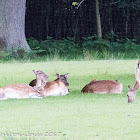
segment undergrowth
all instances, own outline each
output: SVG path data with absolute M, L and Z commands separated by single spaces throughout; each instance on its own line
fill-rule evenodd
M 3 61 L 10 61 L 14 60 L 25 61 L 29 60 L 34 61 L 38 61 L 55 60 L 53 61 L 62 60 L 98 60 L 103 59 L 107 60 L 114 59 L 134 59 L 139 58 L 140 52 L 140 45 L 135 42 L 137 41 L 128 39 L 124 40 L 126 41 L 117 39 L 112 41 L 113 40 L 105 39 L 96 39 L 94 35 L 89 37 L 83 37 L 79 42 L 75 43 L 74 42 L 73 38 L 68 38 L 61 40 L 55 40 L 50 37 L 47 38 L 47 40 L 41 41 L 36 40 L 32 38 L 28 39 L 28 43 L 31 49 L 31 50 L 27 52 L 22 49 L 18 50 L 17 52 L 1 51 L 0 52 L 0 60 Z

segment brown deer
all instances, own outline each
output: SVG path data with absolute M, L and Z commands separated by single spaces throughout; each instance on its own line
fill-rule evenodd
M 33 70 L 33 71 L 36 76 L 36 80 L 35 78 L 36 83 L 34 87 L 33 88 L 33 89 L 41 94 L 44 89 L 45 84 L 46 86 L 47 80 L 49 76 L 47 76 L 44 72 L 39 70 L 40 71 L 37 71 Z M 43 96 L 43 95 L 42 94 L 42 96 Z
M 135 76 L 136 77 L 136 81 L 140 84 L 140 59 L 137 64 Z
M 136 96 L 137 91 L 139 87 L 139 83 L 136 81 L 134 86 L 132 90 L 128 84 L 128 94 L 127 92 L 128 99 L 128 103 L 132 103 L 134 100 Z
M 136 96 L 137 91 L 140 86 L 140 60 L 139 60 L 136 67 L 136 74 L 135 72 L 136 81 L 132 90 L 128 84 L 128 94 L 127 92 L 128 99 L 128 103 L 132 103 L 134 100 Z
M 0 88 L 0 100 L 5 100 L 10 98 L 14 98 L 18 99 L 23 98 L 43 98 L 44 96 L 45 95 L 41 94 L 38 92 L 32 87 L 26 84 L 13 84 Z M 37 84 L 36 87 L 40 87 L 41 83 L 41 81 L 47 78 L 49 76 L 42 74 L 41 75 L 39 71 L 37 71 L 36 73 L 37 77 L 36 75 L 37 79 L 35 80 L 37 80 Z
M 57 79 L 51 82 L 47 82 L 45 86 L 44 85 L 44 90 L 42 92 L 43 95 L 46 96 L 56 96 L 65 95 L 69 93 L 69 89 L 66 87 L 69 86 L 69 82 L 68 84 L 67 79 L 68 73 L 64 75 L 55 74 L 57 75 Z M 36 85 L 36 81 L 35 79 L 31 81 L 29 85 L 31 86 L 35 86 Z
M 123 88 L 122 84 L 117 82 L 118 81 L 106 80 L 94 80 L 92 81 L 83 88 L 81 92 L 84 93 L 97 93 L 101 94 L 110 93 L 122 93 Z

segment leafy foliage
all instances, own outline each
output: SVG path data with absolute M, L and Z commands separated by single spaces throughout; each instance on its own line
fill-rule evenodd
M 120 38 L 112 32 L 111 34 L 107 34 L 106 37 L 106 39 L 97 39 L 97 36 L 95 35 L 87 37 L 82 37 L 82 39 L 79 43 L 75 44 L 73 38 L 69 38 L 71 37 L 61 40 L 55 40 L 50 37 L 48 37 L 48 39 L 44 41 L 41 41 L 39 42 L 33 39 L 30 39 L 29 42 L 31 48 L 35 50 L 35 46 L 39 47 L 36 49 L 41 52 L 39 53 L 39 55 L 45 55 L 50 58 L 52 58 L 54 59 L 56 55 L 57 60 L 58 58 L 69 59 L 78 59 L 80 58 L 88 60 L 99 59 L 113 59 L 134 58 L 138 58 L 138 57 L 140 53 L 140 45 L 138 44 L 136 44 L 136 40 L 125 39 L 127 40 L 118 39 Z M 35 45 L 35 41 L 38 44 L 36 45 Z
M 78 4 L 78 2 L 72 2 L 73 7 L 74 6 L 77 6 Z
M 48 39 L 43 41 L 38 42 L 38 41 L 33 39 L 29 39 L 28 42 L 31 48 L 31 49 L 39 51 L 40 52 L 36 54 L 43 55 L 52 55 L 57 53 L 55 52 L 59 53 L 60 56 L 64 56 L 64 57 L 70 54 L 74 54 L 78 52 L 80 50 L 79 46 L 72 41 L 73 40 L 68 39 L 58 40 L 54 40 L 51 38 Z
M 27 0 L 26 17 L 26 36 L 29 38 L 33 37 L 39 40 L 45 40 L 46 36 L 50 36 L 54 38 L 59 40 L 68 37 L 75 37 L 75 40 L 81 40 L 82 37 L 87 37 L 97 33 L 95 5 L 96 0 L 84 0 L 84 3 L 82 3 L 78 9 L 76 8 L 83 0 L 75 0 L 77 1 L 69 0 L 60 0 L 52 1 L 54 0 L 42 1 L 31 1 Z M 113 35 L 118 35 L 120 39 L 130 38 L 130 39 L 134 38 L 140 40 L 139 31 L 140 29 L 139 24 L 140 18 L 139 14 L 140 10 L 140 0 L 99 0 L 101 18 L 102 28 L 103 37 L 104 39 L 106 34 L 110 34 L 113 40 Z
M 78 44 L 74 43 L 74 39 L 71 37 L 66 38 L 62 40 L 55 40 L 50 37 L 49 36 L 47 40 L 39 41 L 32 38 L 28 39 L 28 43 L 31 48 L 31 51 L 25 52 L 25 51 L 21 49 L 16 52 L 14 52 L 0 51 L 0 59 L 3 61 L 9 61 L 13 59 L 20 60 L 33 60 L 38 61 L 43 59 L 44 60 L 66 60 L 83 59 L 87 60 L 102 59 L 122 59 L 139 58 L 140 52 L 140 45 L 136 43 L 136 40 L 132 40 L 128 39 L 124 40 L 119 39 L 116 35 L 111 36 L 107 35 L 108 39 L 97 39 L 95 34 L 94 36 L 86 37 L 82 37 L 82 39 Z M 114 40 L 114 36 L 116 37 Z

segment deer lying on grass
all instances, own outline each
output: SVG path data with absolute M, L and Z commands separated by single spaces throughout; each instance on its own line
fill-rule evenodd
M 81 92 L 84 93 L 97 93 L 101 94 L 110 93 L 122 93 L 123 88 L 122 84 L 117 82 L 118 81 L 106 80 L 94 80 L 92 81 L 83 88 Z
M 43 98 L 44 96 L 45 95 L 41 94 L 38 92 L 32 87 L 26 84 L 13 84 L 0 88 L 0 100 L 4 100 L 12 98 L 20 99 L 21 98 Z M 42 71 L 32 71 L 36 73 L 36 77 L 37 77 L 36 81 L 37 81 L 36 87 L 40 87 L 41 85 L 41 81 L 45 79 L 47 79 L 48 76 L 44 74 L 42 74 Z
M 140 59 L 137 64 L 135 76 L 136 77 L 136 81 L 133 88 L 131 89 L 129 85 L 128 86 L 128 94 L 127 92 L 128 99 L 128 103 L 132 103 L 134 100 L 136 96 L 137 91 L 140 86 Z
M 35 80 L 36 82 L 35 86 L 33 86 L 33 89 L 38 92 L 43 96 L 42 94 L 41 94 L 44 89 L 45 84 L 46 86 L 47 80 L 49 76 L 48 76 L 42 71 L 37 71 L 33 70 L 34 74 L 35 72 L 36 78 Z
M 68 72 L 67 74 L 63 75 L 56 74 L 58 78 L 55 80 L 51 82 L 47 82 L 45 86 L 44 85 L 44 90 L 42 92 L 43 95 L 46 96 L 56 96 L 65 95 L 69 93 L 69 89 L 66 87 L 70 85 L 69 84 L 67 81 Z M 35 79 L 31 81 L 29 85 L 32 86 L 36 86 L 36 79 Z

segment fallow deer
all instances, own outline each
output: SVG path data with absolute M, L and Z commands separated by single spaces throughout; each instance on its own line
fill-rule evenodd
M 117 82 L 118 81 L 106 80 L 94 80 L 92 81 L 83 88 L 81 92 L 84 93 L 97 93 L 101 94 L 110 93 L 122 93 L 123 88 L 122 84 Z
M 134 86 L 132 90 L 128 84 L 128 94 L 127 92 L 128 99 L 128 103 L 132 103 L 134 100 L 136 96 L 137 91 L 139 87 L 139 83 L 136 81 Z
M 65 95 L 69 93 L 69 89 L 66 87 L 69 86 L 69 82 L 68 84 L 67 79 L 68 73 L 64 75 L 55 74 L 57 75 L 57 79 L 51 82 L 47 82 L 45 86 L 44 87 L 43 93 L 41 93 L 45 96 L 56 96 Z M 35 79 L 31 81 L 29 85 L 31 86 L 35 86 L 36 85 L 36 81 Z
M 43 93 L 42 95 L 30 86 L 26 84 L 13 84 L 0 88 L 0 100 L 5 100 L 10 98 L 14 98 L 18 99 L 23 98 L 42 98 L 44 97 Z M 36 87 L 40 87 L 41 83 L 41 81 L 47 77 L 48 77 L 47 75 L 36 73 L 37 75 L 37 83 Z M 40 78 L 41 77 L 43 78 Z
M 139 84 L 140 86 L 140 59 L 137 64 L 135 76 L 136 78 L 136 80 Z
M 43 89 L 44 91 L 44 87 L 46 84 L 47 80 L 49 76 L 47 76 L 44 72 L 39 70 L 40 71 L 36 71 L 34 69 L 33 71 L 36 76 L 36 80 L 35 78 L 36 83 L 34 87 L 33 85 L 33 89 L 38 92 L 43 96 L 42 93 Z
M 135 75 L 136 81 L 132 90 L 128 84 L 128 94 L 127 92 L 128 99 L 128 103 L 132 103 L 134 100 L 136 96 L 137 91 L 140 86 L 140 59 L 137 64 L 136 69 Z

